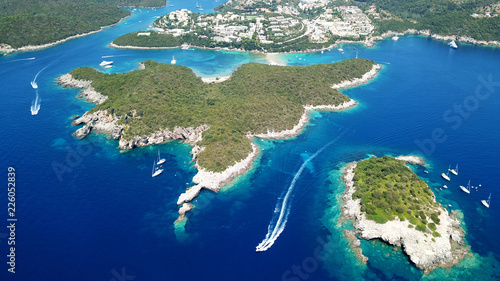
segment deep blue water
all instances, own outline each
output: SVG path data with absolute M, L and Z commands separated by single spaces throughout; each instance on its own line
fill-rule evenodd
M 339 197 L 344 188 L 339 177 L 339 171 L 345 163 L 375 155 L 419 154 L 429 162 L 429 175 L 416 167 L 417 173 L 430 184 L 440 202 L 462 212 L 467 233 L 466 238 L 474 255 L 452 270 L 435 270 L 427 279 L 490 280 L 499 279 L 500 245 L 495 241 L 500 232 L 498 178 L 500 171 L 497 160 L 500 155 L 500 118 L 496 110 L 500 107 L 500 49 L 460 44 L 459 50 L 452 50 L 443 42 L 415 36 L 405 36 L 398 41 L 384 40 L 371 49 L 356 45 L 344 45 L 344 55 L 335 50 L 322 53 L 282 55 L 280 59 L 290 65 L 305 65 L 343 60 L 356 56 L 372 59 L 385 66 L 378 77 L 367 85 L 342 91 L 360 103 L 356 108 L 344 112 L 316 113 L 303 133 L 291 140 L 257 142 L 263 150 L 253 169 L 230 188 L 214 196 L 211 192 L 202 192 L 182 234 L 175 233 L 173 222 L 177 216 L 176 198 L 189 186 L 196 171 L 190 162 L 189 146 L 177 142 L 120 153 L 116 142 L 101 135 L 93 135 L 84 140 L 76 140 L 70 134 L 76 129 L 70 125 L 72 115 L 81 114 L 94 106 L 74 97 L 79 91 L 60 88 L 54 81 L 56 77 L 80 66 L 98 67 L 104 56 L 111 56 L 116 65 L 108 71 L 124 72 L 136 69 L 138 62 L 148 59 L 168 63 L 174 55 L 180 64 L 190 67 L 200 76 L 228 75 L 245 62 L 267 62 L 263 55 L 232 52 L 172 50 L 145 51 L 113 49 L 105 46 L 119 35 L 147 28 L 156 17 L 174 9 L 194 8 L 196 1 L 170 1 L 174 6 L 155 10 L 142 9 L 117 25 L 95 34 L 70 41 L 45 50 L 0 57 L 0 119 L 4 128 L 0 138 L 1 177 L 5 183 L 0 192 L 0 265 L 0 280 L 149 280 L 343 280 L 356 279 L 387 280 L 415 280 L 422 277 L 402 253 L 380 243 L 362 242 L 363 251 L 370 259 L 365 267 L 353 257 L 337 223 L 339 212 Z M 292 195 L 290 216 L 283 232 L 268 251 L 256 254 L 254 249 L 264 237 L 278 200 L 288 188 L 295 174 L 307 158 L 334 139 L 334 143 L 312 161 L 298 179 Z M 16 274 L 7 273 L 7 169 L 10 165 L 16 168 Z M 162 176 L 152 179 L 149 172 L 158 147 L 166 158 L 168 167 Z M 32 116 L 29 109 L 36 92 L 30 84 L 36 74 L 48 66 L 37 78 L 42 105 L 38 115 Z M 459 176 L 453 176 L 448 190 L 439 190 L 443 183 L 439 175 L 454 163 L 460 163 Z M 458 184 L 467 184 L 468 179 L 482 188 L 467 195 L 458 189 Z M 491 209 L 486 209 L 479 202 L 493 192 Z M 207 12 L 219 2 L 198 1 Z M 317 248 L 327 259 L 321 262 L 314 254 Z M 494 82 L 491 87 L 478 86 L 489 79 Z M 465 108 L 461 115 L 454 112 L 455 105 Z M 433 134 L 442 135 L 431 141 Z M 424 150 L 416 144 L 425 143 Z

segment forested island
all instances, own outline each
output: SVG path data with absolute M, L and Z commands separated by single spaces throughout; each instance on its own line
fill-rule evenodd
M 348 219 L 353 221 L 354 231 L 348 230 L 344 231 L 358 255 L 364 262 L 368 259 L 362 255 L 357 235 L 366 240 L 380 239 L 392 245 L 401 247 L 415 265 L 426 272 L 430 271 L 438 267 L 448 267 L 457 263 L 469 253 L 469 247 L 464 243 L 463 238 L 465 233 L 455 212 L 450 213 L 435 200 L 435 196 L 427 184 L 423 181 L 406 165 L 405 161 L 408 157 L 396 158 L 385 156 L 380 158 L 372 157 L 363 161 L 350 163 L 344 170 L 343 177 L 346 187 L 343 197 L 344 203 L 342 207 L 343 214 L 341 221 Z
M 431 34 L 462 36 L 484 41 L 500 41 L 500 17 L 498 16 L 500 12 L 500 3 L 496 0 L 464 1 L 457 1 L 443 0 L 433 1 L 429 0 L 411 1 L 387 0 L 374 0 L 366 3 L 365 5 L 375 4 L 380 15 L 380 19 L 376 21 L 377 30 L 377 34 L 381 34 L 388 31 L 403 32 L 409 29 L 420 30 L 429 30 Z
M 199 173 L 192 181 L 200 183 L 189 190 L 179 198 L 178 205 L 189 203 L 203 187 L 216 191 L 235 177 L 248 169 L 258 152 L 251 140 L 254 136 L 261 138 L 280 138 L 296 135 L 308 121 L 308 110 L 338 110 L 354 106 L 355 102 L 332 87 L 335 83 L 345 87 L 365 82 L 375 75 L 379 66 L 372 61 L 364 59 L 350 59 L 339 63 L 315 65 L 303 67 L 291 66 L 275 66 L 251 63 L 240 66 L 227 81 L 216 83 L 205 83 L 185 66 L 163 64 L 152 61 L 145 61 L 141 70 L 118 74 L 105 74 L 88 67 L 78 68 L 59 78 L 59 83 L 65 86 L 85 89 L 81 94 L 98 105 L 72 123 L 85 125 L 74 134 L 78 137 L 85 137 L 92 131 L 108 133 L 119 142 L 119 148 L 126 150 L 136 147 L 162 143 L 176 139 L 184 140 L 194 146 L 192 153 Z
M 369 45 L 382 38 L 399 34 L 412 33 L 428 35 L 438 39 L 465 41 L 471 43 L 500 45 L 500 16 L 500 5 L 493 0 L 459 2 L 446 0 L 434 1 L 427 0 L 403 2 L 392 0 L 356 1 L 344 1 L 310 0 L 306 1 L 292 0 L 286 2 L 257 0 L 231 0 L 215 8 L 215 13 L 205 14 L 184 9 L 172 12 L 156 20 L 150 30 L 130 33 L 119 37 L 112 42 L 111 46 L 121 48 L 170 48 L 184 46 L 193 46 L 205 48 L 223 48 L 250 51 L 274 52 L 310 51 L 330 48 L 340 42 L 359 42 Z
M 5 0 L 0 2 L 0 52 L 11 52 L 19 48 L 27 46 L 37 46 L 52 43 L 73 36 L 99 30 L 101 27 L 110 25 L 116 23 L 130 14 L 127 10 L 118 7 L 125 6 L 134 6 L 157 7 L 165 5 L 165 1 L 155 0 L 105 0 L 101 1 L 93 0 L 76 1 L 68 0 Z

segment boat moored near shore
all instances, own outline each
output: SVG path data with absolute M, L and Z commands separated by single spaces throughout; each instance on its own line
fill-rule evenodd
M 490 194 L 487 201 L 485 200 L 481 200 L 482 204 L 486 207 L 488 208 L 490 207 L 491 193 Z
M 458 175 L 458 164 L 457 164 L 455 169 L 448 170 L 453 174 L 456 175 Z
M 446 174 L 444 173 L 441 174 L 441 177 L 446 180 L 449 181 L 450 181 L 449 174 L 449 170 L 450 172 L 451 165 L 450 165 Z
M 470 184 L 470 180 L 469 180 L 467 188 L 461 185 L 460 186 L 461 190 L 465 192 L 466 193 L 470 194 L 470 186 L 471 188 Z
M 106 60 L 103 61 L 99 64 L 100 66 L 105 68 L 109 68 L 113 66 L 113 61 L 104 61 Z

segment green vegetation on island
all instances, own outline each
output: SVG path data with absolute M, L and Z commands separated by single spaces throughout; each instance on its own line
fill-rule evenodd
M 150 47 L 174 48 L 182 46 L 184 44 L 189 44 L 200 47 L 212 47 L 211 40 L 206 38 L 202 38 L 189 34 L 184 35 L 175 37 L 169 34 L 160 34 L 156 32 L 144 31 L 138 31 L 123 35 L 115 39 L 113 43 L 120 46 Z M 148 32 L 150 36 L 138 36 L 138 34 Z
M 212 171 L 222 171 L 239 160 L 246 158 L 251 151 L 251 140 L 246 137 L 247 133 L 265 133 L 269 130 L 280 131 L 293 128 L 299 121 L 304 111 L 303 105 L 338 105 L 350 99 L 330 86 L 335 83 L 360 77 L 372 69 L 373 61 L 362 59 L 352 59 L 333 64 L 325 64 L 302 67 L 292 66 L 274 66 L 252 63 L 242 65 L 234 72 L 229 80 L 219 83 L 205 83 L 188 68 L 183 66 L 163 64 L 152 61 L 144 62 L 146 69 L 119 74 L 105 74 L 88 67 L 79 68 L 70 72 L 75 79 L 92 80 L 92 87 L 109 98 L 104 102 L 90 111 L 105 110 L 109 113 L 120 116 L 135 114 L 135 118 L 121 118 L 119 122 L 128 125 L 122 137 L 127 140 L 135 136 L 144 136 L 165 128 L 172 129 L 176 126 L 185 127 L 197 127 L 206 123 L 211 128 L 203 133 L 203 140 L 199 145 L 207 148 L 199 154 L 198 163 L 203 167 Z
M 408 29 L 425 30 L 431 30 L 432 33 L 442 35 L 453 35 L 468 36 L 478 40 L 500 40 L 500 18 L 498 14 L 500 11 L 500 6 L 497 0 L 460 1 L 444 0 L 424 0 L 414 1 L 406 0 L 402 1 L 398 0 L 375 0 L 361 4 L 367 8 L 368 5 L 375 4 L 380 12 L 382 10 L 390 13 L 390 16 L 382 16 L 380 20 L 375 20 L 376 32 L 381 33 L 391 30 L 391 31 L 402 32 Z
M 440 212 L 438 209 L 439 205 L 435 200 L 435 196 L 425 182 L 418 178 L 416 174 L 408 168 L 403 160 L 398 160 L 391 157 L 385 156 L 380 158 L 373 157 L 359 162 L 354 170 L 355 175 L 353 179 L 356 190 L 353 195 L 353 199 L 361 198 L 361 211 L 366 214 L 366 217 L 379 223 L 385 223 L 398 217 L 401 220 L 407 220 L 411 223 L 409 227 L 414 227 L 420 231 L 426 231 L 427 228 L 431 230 L 434 236 L 440 236 L 436 230 L 436 226 L 440 221 L 439 216 Z
M 8 44 L 13 48 L 17 48 L 29 45 L 40 45 L 50 43 L 76 35 L 98 30 L 102 27 L 116 23 L 122 18 L 129 15 L 131 13 L 117 6 L 162 6 L 166 2 L 157 0 L 106 0 L 102 1 L 92 0 L 77 1 L 65 0 L 5 0 L 0 2 L 0 44 Z

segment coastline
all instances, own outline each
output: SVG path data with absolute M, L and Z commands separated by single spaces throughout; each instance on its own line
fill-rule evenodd
M 128 17 L 131 15 L 129 15 L 122 18 L 117 22 L 113 24 L 101 27 L 97 30 L 92 31 L 67 37 L 68 38 L 61 39 L 54 42 L 44 44 L 40 45 L 29 45 L 17 48 L 13 48 L 9 46 L 8 49 L 6 46 L 4 49 L 0 49 L 0 53 L 4 52 L 3 56 L 9 55 L 13 53 L 19 52 L 23 52 L 34 51 L 52 47 L 70 40 L 82 37 L 103 31 L 105 29 L 113 26 L 118 24 Z
M 232 75 L 226 75 L 226 76 L 208 77 L 201 77 L 202 81 L 205 83 L 218 83 L 223 82 L 229 79 Z
M 366 73 L 360 78 L 356 78 L 352 80 L 348 80 L 332 85 L 333 90 L 334 89 L 341 89 L 354 87 L 359 85 L 364 84 L 369 81 L 376 76 L 378 72 L 382 67 L 381 65 L 377 64 L 375 64 L 370 71 Z
M 429 37 L 436 40 L 446 41 L 450 41 L 454 40 L 460 42 L 472 44 L 477 45 L 489 46 L 493 46 L 500 47 L 500 41 L 493 41 L 477 40 L 473 38 L 468 36 L 458 35 L 445 35 L 435 34 L 428 30 L 424 30 L 408 29 L 407 31 L 401 32 L 388 31 L 380 35 L 368 37 L 366 41 L 368 42 L 367 46 L 371 46 L 378 41 L 383 40 L 389 37 L 392 37 L 396 35 L 400 36 L 405 35 L 420 35 Z
M 359 247 L 360 243 L 355 234 L 359 234 L 360 238 L 367 240 L 380 239 L 389 244 L 394 246 L 401 247 L 412 263 L 418 268 L 427 273 L 439 267 L 449 268 L 455 265 L 469 254 L 470 247 L 466 245 L 463 239 L 465 234 L 460 224 L 460 220 L 456 216 L 455 212 L 448 213 L 446 209 L 441 206 L 438 209 L 440 212 L 439 218 L 440 222 L 436 227 L 436 231 L 442 235 L 439 237 L 428 237 L 425 233 L 408 227 L 408 221 L 401 221 L 398 219 L 381 224 L 375 222 L 366 218 L 364 213 L 361 212 L 360 199 L 353 199 L 353 195 L 355 191 L 354 180 L 354 169 L 357 165 L 357 162 L 351 162 L 345 166 L 342 172 L 342 176 L 345 186 L 345 190 L 342 197 L 343 203 L 341 207 L 342 211 L 342 215 L 339 220 L 339 224 L 346 220 L 353 220 L 354 231 L 350 231 L 344 232 L 358 258 L 365 262 L 368 258 L 363 255 Z
M 187 219 L 185 214 L 196 207 L 191 203 L 204 188 L 216 192 L 242 174 L 248 171 L 259 154 L 258 146 L 251 141 L 252 150 L 245 158 L 235 163 L 222 172 L 216 172 L 208 171 L 201 167 L 196 160 L 198 155 L 205 149 L 196 144 L 202 140 L 202 133 L 211 128 L 207 125 L 201 125 L 195 128 L 190 127 L 186 128 L 176 127 L 172 130 L 163 129 L 146 136 L 135 136 L 128 140 L 122 138 L 125 126 L 117 122 L 121 119 L 134 118 L 135 112 L 130 113 L 125 116 L 117 116 L 101 110 L 93 112 L 87 112 L 73 121 L 72 125 L 85 125 L 77 130 L 73 135 L 78 138 L 84 138 L 93 131 L 100 133 L 107 133 L 114 139 L 119 141 L 118 149 L 127 150 L 139 147 L 163 143 L 175 140 L 181 140 L 193 146 L 191 152 L 197 173 L 193 178 L 194 186 L 190 187 L 179 196 L 177 203 L 179 207 L 177 223 L 183 222 Z M 357 102 L 351 99 L 339 105 L 304 105 L 304 112 L 299 121 L 292 129 L 275 132 L 268 132 L 264 134 L 246 134 L 249 139 L 256 137 L 264 139 L 281 139 L 294 137 L 300 133 L 309 121 L 309 111 L 314 110 L 331 111 L 344 110 L 356 106 Z M 83 89 L 79 97 L 85 97 L 87 101 L 97 104 L 104 102 L 107 97 L 95 91 L 91 86 L 92 82 L 74 79 L 69 73 L 58 77 L 57 82 L 64 87 L 78 88 Z M 372 69 L 359 78 L 342 82 L 342 88 L 352 87 L 367 82 L 378 74 L 381 65 L 374 64 Z M 203 82 L 223 82 L 206 79 Z M 229 79 L 230 75 L 224 78 Z
M 477 45 L 500 47 L 500 41 L 493 41 L 477 40 L 471 37 L 458 35 L 444 35 L 434 34 L 429 30 L 424 30 L 408 29 L 407 31 L 401 32 L 388 31 L 380 35 L 369 35 L 364 41 L 358 40 L 339 39 L 334 43 L 329 46 L 315 49 L 309 49 L 298 51 L 276 52 L 269 52 L 258 50 L 251 50 L 249 51 L 237 48 L 219 47 L 214 47 L 214 48 L 190 45 L 191 48 L 207 50 L 213 50 L 217 51 L 221 50 L 230 51 L 256 53 L 268 55 L 303 53 L 312 53 L 326 50 L 330 50 L 337 47 L 341 44 L 362 44 L 368 47 L 373 47 L 377 42 L 396 35 L 402 36 L 407 35 L 421 35 L 429 37 L 436 40 L 447 41 L 455 40 L 455 41 Z M 171 49 L 177 49 L 183 46 L 167 47 L 151 47 L 129 46 L 125 46 L 117 45 L 112 42 L 107 45 L 112 48 L 125 49 L 152 50 Z M 271 65 L 284 65 L 280 63 L 275 63 L 269 60 Z

